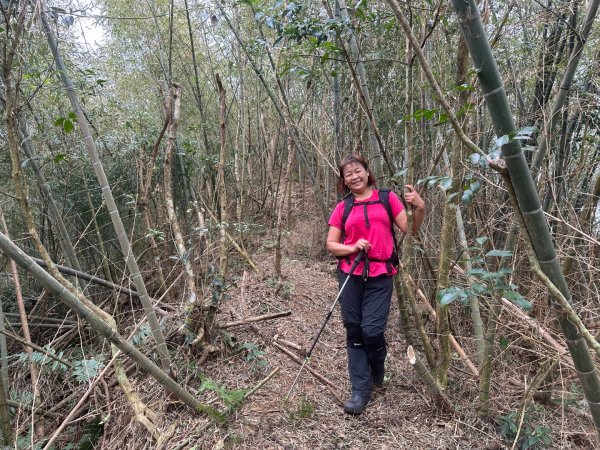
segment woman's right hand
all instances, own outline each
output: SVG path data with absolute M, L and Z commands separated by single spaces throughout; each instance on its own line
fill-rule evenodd
M 354 249 L 353 253 L 357 253 L 364 249 L 367 254 L 371 247 L 371 246 L 368 240 L 364 239 L 360 239 L 354 244 L 353 249 Z

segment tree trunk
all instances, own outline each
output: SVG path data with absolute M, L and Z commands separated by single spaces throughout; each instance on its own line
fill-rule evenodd
M 226 229 L 228 226 L 228 213 L 227 208 L 228 204 L 225 177 L 226 149 L 226 101 L 225 90 L 218 73 L 215 76 L 219 94 L 220 112 L 220 154 L 218 166 L 218 182 L 220 213 L 220 231 L 219 274 L 224 280 L 227 275 L 227 268 L 228 264 L 227 257 L 227 248 Z
M 187 298 L 185 302 L 187 313 L 186 328 L 197 336 L 192 343 L 200 342 L 204 339 L 202 303 L 198 296 L 196 281 L 191 259 L 191 252 L 186 246 L 180 224 L 175 209 L 173 198 L 173 185 L 172 176 L 173 154 L 176 147 L 176 137 L 180 113 L 181 89 L 178 84 L 173 84 L 172 93 L 169 94 L 169 107 L 166 112 L 168 119 L 167 133 L 168 137 L 165 153 L 163 177 L 164 186 L 163 190 L 166 207 L 167 215 L 180 262 L 184 271 L 187 290 Z

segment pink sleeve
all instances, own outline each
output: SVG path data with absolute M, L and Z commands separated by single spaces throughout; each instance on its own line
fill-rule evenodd
M 395 218 L 405 209 L 403 204 L 402 202 L 396 193 L 392 192 L 390 192 L 389 199 L 392 212 L 394 218 Z
M 343 228 L 342 227 L 342 223 L 343 213 L 344 205 L 343 207 L 344 202 L 342 201 L 337 204 L 332 213 L 328 222 L 328 225 L 333 226 L 339 229 Z

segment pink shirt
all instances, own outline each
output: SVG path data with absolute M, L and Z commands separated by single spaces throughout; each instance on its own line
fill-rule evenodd
M 364 207 L 362 203 L 379 200 L 379 191 L 373 188 L 373 193 L 369 198 L 362 200 L 355 200 L 355 204 L 348 217 L 345 224 L 345 236 L 343 244 L 348 245 L 354 245 L 359 239 L 363 238 L 369 241 L 371 248 L 368 253 L 369 259 L 369 276 L 373 277 L 388 274 L 386 262 L 391 256 L 394 249 L 394 242 L 389 217 L 382 203 L 366 205 L 370 228 L 367 228 L 364 216 Z M 341 230 L 344 208 L 344 201 L 340 201 L 332 212 L 328 224 Z M 396 218 L 404 208 L 403 204 L 394 192 L 390 192 L 389 199 L 393 217 Z M 347 258 L 343 257 L 340 268 L 343 272 L 348 273 L 356 255 L 349 255 L 350 263 L 348 263 Z M 355 275 L 362 275 L 364 263 L 360 262 L 354 272 Z M 398 272 L 395 267 L 391 275 Z M 371 260 L 376 259 L 381 261 Z

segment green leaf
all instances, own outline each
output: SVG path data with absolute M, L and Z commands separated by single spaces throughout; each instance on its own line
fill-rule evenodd
M 446 191 L 452 187 L 452 182 L 453 182 L 452 178 L 448 177 L 442 177 L 439 182 L 439 187 L 444 191 Z
M 489 257 L 509 257 L 513 255 L 512 251 L 495 249 L 490 251 L 484 256 Z
M 77 119 L 76 113 L 74 112 L 69 112 L 68 117 L 70 119 L 73 121 L 76 121 Z
M 57 126 L 62 126 L 64 122 L 66 119 L 63 117 L 59 117 L 54 121 L 54 125 Z
M 481 246 L 487 241 L 490 239 L 486 236 L 482 236 L 475 239 L 477 243 Z
M 53 158 L 53 162 L 56 163 L 63 162 L 61 161 L 66 161 L 67 157 L 68 156 L 64 153 L 59 153 Z
M 508 346 L 510 342 L 510 340 L 504 336 L 500 336 L 499 339 L 499 344 L 501 348 L 501 349 L 505 350 Z
M 447 122 L 448 120 L 448 116 L 445 112 L 441 112 L 443 113 L 440 113 L 437 124 L 435 125 L 441 125 Z
M 463 83 L 463 84 L 456 86 L 456 90 L 460 92 L 467 91 L 473 91 L 474 89 L 475 88 L 471 85 L 467 83 Z
M 512 269 L 507 267 L 503 267 L 498 270 L 498 274 L 502 276 L 504 276 L 512 274 L 513 270 Z
M 464 293 L 462 289 L 453 286 L 449 288 L 441 290 L 438 294 L 438 301 L 441 305 L 445 306 L 450 304 Z
M 522 309 L 528 311 L 532 311 L 532 304 L 518 293 L 514 291 L 504 291 L 503 296 Z
M 529 126 L 531 127 L 526 127 L 521 129 L 517 131 L 517 135 L 522 136 L 530 136 L 538 131 L 540 129 L 536 126 Z
M 471 269 L 466 271 L 466 275 L 469 276 L 476 276 L 483 275 L 488 273 L 488 271 L 478 268 L 474 268 L 476 269 Z
M 501 147 L 510 141 L 510 139 L 508 135 L 503 135 L 496 140 L 495 145 L 495 146 L 499 148 Z
M 469 189 L 468 189 L 464 191 L 462 195 L 461 200 L 463 203 L 468 204 L 472 203 L 473 199 L 473 191 L 472 191 Z
M 74 123 L 70 120 L 65 119 L 65 120 L 63 123 L 63 127 L 64 131 L 68 133 L 74 130 Z
M 475 283 L 470 287 L 472 292 L 477 295 L 488 291 L 487 287 L 485 284 L 481 283 Z
M 474 193 L 478 192 L 479 191 L 481 187 L 481 182 L 478 180 L 476 180 L 470 183 L 469 189 Z
M 78 382 L 83 383 L 87 382 L 91 379 L 95 377 L 105 366 L 103 362 L 92 358 L 93 359 L 86 359 L 75 361 L 73 364 L 73 375 Z
M 403 176 L 407 173 L 408 169 L 409 168 L 403 168 L 394 174 L 392 178 L 399 178 Z

